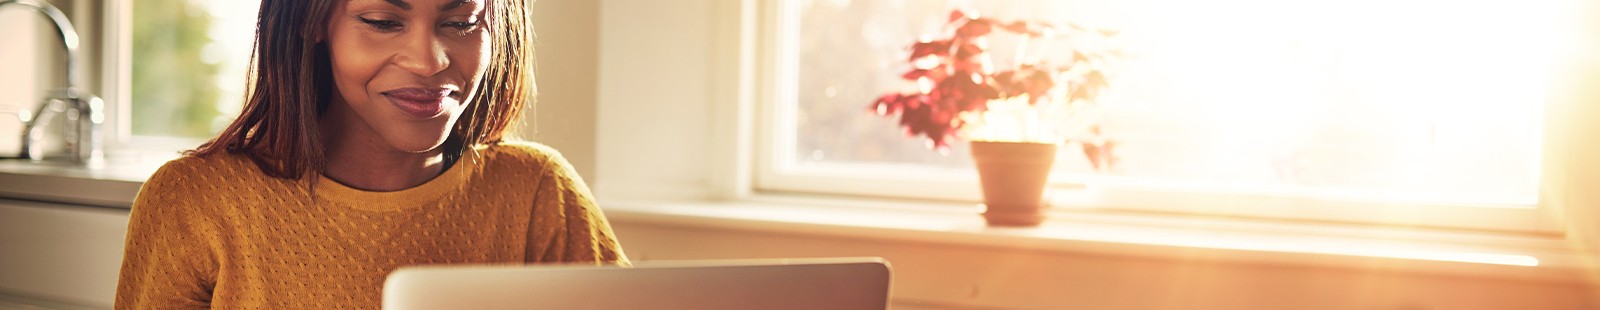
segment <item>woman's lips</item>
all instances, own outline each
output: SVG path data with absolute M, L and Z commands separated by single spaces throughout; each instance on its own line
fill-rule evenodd
M 381 93 L 401 111 L 415 118 L 422 119 L 432 118 L 440 115 L 445 111 L 447 102 L 454 103 L 454 98 L 449 97 L 451 90 L 441 88 L 437 89 L 423 88 L 402 88 L 388 91 Z

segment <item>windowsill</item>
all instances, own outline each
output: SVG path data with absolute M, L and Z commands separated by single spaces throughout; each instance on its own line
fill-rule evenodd
M 764 196 L 734 202 L 633 200 L 601 198 L 602 205 L 612 222 L 818 236 L 822 237 L 978 247 L 990 247 L 1064 254 L 1079 254 L 1230 263 L 1304 266 L 1549 282 L 1592 283 L 1597 266 L 1595 256 L 1576 250 L 1559 236 L 1552 236 L 1250 220 L 1086 211 L 1056 211 L 1042 226 L 1031 228 L 986 227 L 975 206 L 935 202 L 894 202 L 863 200 L 827 199 L 784 196 Z

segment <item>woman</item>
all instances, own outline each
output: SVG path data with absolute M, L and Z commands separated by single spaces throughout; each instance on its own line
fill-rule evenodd
M 556 152 L 538 144 L 505 142 L 505 134 L 533 93 L 532 30 L 524 0 L 264 0 L 260 9 L 249 97 L 242 115 L 216 138 L 163 167 L 143 186 L 134 204 L 117 297 L 117 308 L 378 308 L 385 275 L 399 266 L 426 264 L 557 262 L 628 264 L 611 231 L 580 178 Z

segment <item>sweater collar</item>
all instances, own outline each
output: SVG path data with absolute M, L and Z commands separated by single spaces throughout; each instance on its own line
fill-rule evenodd
M 468 148 L 458 161 L 441 174 L 422 184 L 411 188 L 395 191 L 369 191 L 353 188 L 325 176 L 319 177 L 314 191 L 317 199 L 349 206 L 353 208 L 371 211 L 394 211 L 414 208 L 434 203 L 447 195 L 460 189 L 477 169 L 480 164 L 481 158 L 477 148 Z

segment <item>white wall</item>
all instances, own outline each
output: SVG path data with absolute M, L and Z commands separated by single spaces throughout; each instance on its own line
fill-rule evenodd
M 561 151 L 573 164 L 580 175 L 593 181 L 595 175 L 596 143 L 596 108 L 599 48 L 599 1 L 583 0 L 540 0 L 533 4 L 533 16 L 538 40 L 536 44 L 538 97 L 537 104 L 527 111 L 522 137 L 547 144 Z
M 681 197 L 702 197 L 709 178 L 710 165 L 711 95 L 712 45 L 714 3 L 733 3 L 737 1 L 695 0 L 655 1 L 647 0 L 609 0 L 600 2 L 600 45 L 598 113 L 597 176 L 592 184 L 597 193 L 645 192 Z
M 17 5 L 0 10 L 0 39 L 9 42 L 41 42 L 41 44 L 24 44 L 12 45 L 0 50 L 0 105 L 12 109 L 36 102 L 42 93 L 43 86 L 37 85 L 49 80 L 48 70 L 42 67 L 55 62 L 42 56 L 60 48 L 46 45 L 43 40 L 49 38 L 41 27 L 46 27 L 40 16 Z
M 54 29 L 45 17 L 29 8 L 18 5 L 8 5 L 0 8 L 0 42 L 17 42 L 0 49 L 0 156 L 14 156 L 20 145 L 21 123 L 16 118 L 19 110 L 30 111 L 48 95 L 48 90 L 65 86 L 63 73 L 65 52 L 59 43 L 59 38 Z M 48 2 L 71 14 L 70 0 L 52 0 Z M 76 24 L 87 25 L 89 23 L 80 23 L 72 16 Z

